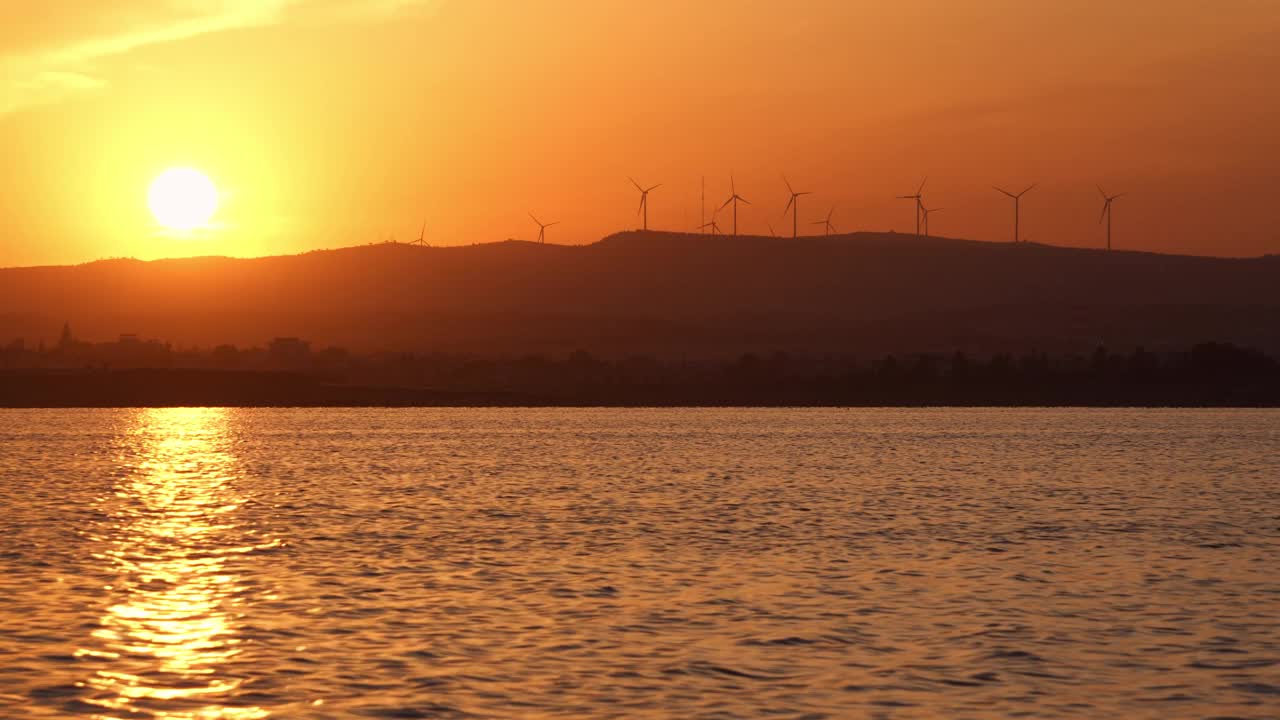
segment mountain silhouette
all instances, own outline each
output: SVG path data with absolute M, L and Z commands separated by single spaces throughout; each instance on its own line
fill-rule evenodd
M 594 352 L 710 355 L 780 349 L 815 352 L 1090 350 L 1100 344 L 1175 347 L 1209 339 L 1280 351 L 1280 258 L 1226 259 L 865 233 L 800 238 L 736 237 L 627 231 L 581 247 L 513 241 L 447 248 L 384 244 L 255 259 L 197 258 L 152 261 L 106 260 L 75 266 L 0 269 L 0 342 L 23 336 L 29 345 L 55 340 L 67 320 L 81 338 L 106 340 L 126 332 L 166 340 L 177 346 L 262 345 L 274 336 L 301 336 L 316 346 L 337 345 L 363 351 L 546 352 L 585 348 Z

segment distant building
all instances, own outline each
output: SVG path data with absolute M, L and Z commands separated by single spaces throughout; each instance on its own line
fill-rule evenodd
M 17 338 L 0 348 L 0 368 L 24 367 L 32 363 L 32 359 L 26 349 L 24 338 Z
M 70 327 L 69 322 L 64 322 L 64 326 L 62 330 L 59 342 L 57 347 L 61 350 L 70 350 L 76 343 L 75 339 Z
M 94 359 L 109 367 L 118 368 L 158 368 L 171 367 L 173 363 L 171 348 L 166 344 L 156 340 L 144 340 L 134 333 L 121 333 L 118 338 L 117 342 L 98 345 L 92 348 Z
M 69 322 L 65 322 L 58 343 L 53 349 L 51 361 L 56 366 L 64 366 L 68 367 L 77 366 L 90 361 L 89 357 L 91 344 L 76 339 L 70 327 Z
M 296 337 L 277 337 L 271 341 L 268 347 L 268 355 L 272 365 L 283 368 L 298 368 L 307 364 L 311 354 L 309 342 L 300 339 Z
M 240 364 L 240 351 L 233 345 L 223 344 L 214 348 L 212 355 L 213 364 L 220 369 L 231 369 L 238 368 Z

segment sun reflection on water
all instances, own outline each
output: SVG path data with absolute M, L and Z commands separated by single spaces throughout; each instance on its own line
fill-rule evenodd
M 87 702 L 100 708 L 102 720 L 141 716 L 177 720 L 248 720 L 268 716 L 266 709 L 234 700 L 244 680 L 234 669 L 243 648 L 236 624 L 248 592 L 234 567 L 235 557 L 276 544 L 263 541 L 236 519 L 245 498 L 235 489 L 236 465 L 227 409 L 169 409 L 140 410 L 122 448 L 124 466 L 130 470 L 101 505 L 109 519 L 106 531 L 95 536 L 105 548 L 94 556 L 108 564 L 117 578 L 108 588 L 111 602 L 87 646 L 77 651 L 79 656 L 102 664 L 86 682 Z

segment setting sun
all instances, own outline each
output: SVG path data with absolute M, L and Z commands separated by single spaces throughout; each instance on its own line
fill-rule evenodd
M 217 188 L 207 176 L 198 170 L 190 168 L 174 168 L 165 171 L 152 182 L 148 194 L 148 205 L 157 222 L 167 230 L 185 232 L 207 227 L 218 207 L 219 199 Z

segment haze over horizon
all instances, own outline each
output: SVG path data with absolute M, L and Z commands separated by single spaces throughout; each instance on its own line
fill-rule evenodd
M 957 4 L 934 0 L 893 7 L 856 0 L 819 0 L 747 7 L 725 1 L 628 3 L 562 0 L 526 5 L 492 2 L 297 0 L 201 2 L 58 0 L 0 8 L 0 154 L 11 160 L 0 166 L 0 266 L 78 263 L 104 257 L 257 256 L 415 237 L 424 219 L 429 242 L 448 245 L 537 236 L 527 211 L 563 223 L 548 231 L 551 242 L 582 244 L 639 224 L 631 175 L 646 186 L 663 183 L 649 198 L 650 228 L 688 232 L 699 222 L 699 179 L 705 175 L 708 207 L 724 202 L 731 174 L 748 201 L 739 215 L 743 233 L 785 233 L 783 173 L 806 191 L 800 223 L 820 220 L 833 205 L 840 231 L 914 230 L 908 194 L 927 176 L 926 204 L 947 209 L 932 219 L 933 234 L 988 240 L 1011 239 L 1012 207 L 991 186 L 1041 185 L 1023 201 L 1023 238 L 1053 245 L 1101 247 L 1097 185 L 1127 196 L 1115 204 L 1116 248 L 1235 257 L 1280 252 L 1280 238 L 1268 216 L 1280 180 L 1280 147 L 1272 139 L 1280 111 L 1280 12 L 1267 0 L 1076 3 L 1061 7 L 993 0 Z M 159 232 L 147 208 L 147 186 L 162 170 L 187 165 L 206 171 L 223 195 L 214 228 L 185 238 Z

